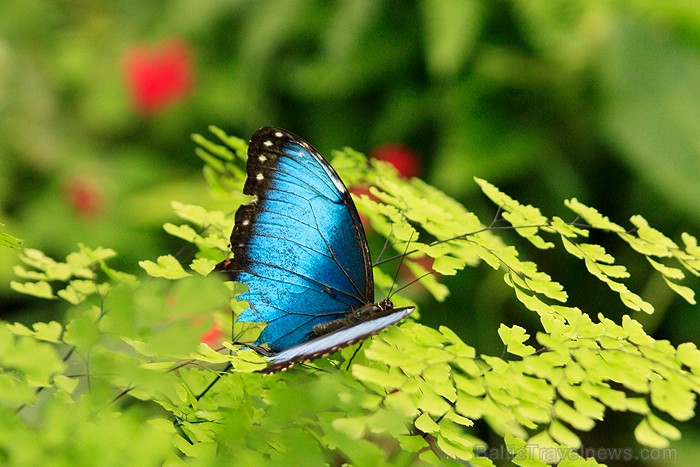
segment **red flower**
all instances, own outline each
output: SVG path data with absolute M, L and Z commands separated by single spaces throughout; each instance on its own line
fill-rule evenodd
M 144 114 L 152 114 L 171 104 L 182 100 L 192 91 L 194 84 L 194 70 L 189 46 L 181 40 L 173 39 L 152 47 L 140 45 L 133 48 L 125 55 L 125 79 L 135 107 L 140 112 Z
M 69 203 L 79 217 L 88 218 L 94 218 L 99 216 L 103 212 L 104 204 L 102 194 L 100 190 L 86 179 L 76 178 L 68 182 L 66 189 L 66 196 Z
M 210 347 L 215 349 L 220 346 L 224 338 L 224 333 L 219 327 L 217 323 L 214 323 L 211 328 L 204 333 L 200 337 L 200 342 L 207 344 Z
M 422 169 L 420 156 L 409 147 L 401 144 L 386 144 L 374 149 L 371 154 L 374 158 L 388 162 L 393 165 L 400 174 L 407 178 L 415 177 L 421 173 Z

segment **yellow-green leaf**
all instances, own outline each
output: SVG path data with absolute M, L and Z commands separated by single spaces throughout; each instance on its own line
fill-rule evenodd
M 695 296 L 695 292 L 691 288 L 677 284 L 668 279 L 666 276 L 662 276 L 665 282 L 668 286 L 670 288 L 679 295 L 686 300 L 689 304 L 694 305 L 696 304 Z
M 139 264 L 148 274 L 154 277 L 163 277 L 169 279 L 180 279 L 191 275 L 185 271 L 180 263 L 171 255 L 165 255 L 159 257 L 156 264 L 149 260 L 144 261 L 140 261 Z
M 668 439 L 655 431 L 650 425 L 646 417 L 637 426 L 634 431 L 635 438 L 639 443 L 652 448 L 665 448 L 670 444 Z
M 11 288 L 17 292 L 42 298 L 49 299 L 56 299 L 50 284 L 46 281 L 30 282 L 25 282 L 23 283 L 15 281 L 11 281 L 10 284 Z

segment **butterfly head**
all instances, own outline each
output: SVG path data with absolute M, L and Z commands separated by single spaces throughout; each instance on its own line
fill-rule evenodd
M 378 305 L 377 306 L 381 311 L 385 311 L 394 308 L 393 302 L 388 298 L 387 298 L 376 304 Z

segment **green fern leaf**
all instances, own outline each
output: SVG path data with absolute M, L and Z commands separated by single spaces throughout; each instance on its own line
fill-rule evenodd
M 150 275 L 154 277 L 163 277 L 169 279 L 180 279 L 189 276 L 177 259 L 170 255 L 159 256 L 156 263 L 147 260 L 139 262 L 139 265 Z
M 22 283 L 14 281 L 10 281 L 11 288 L 16 292 L 34 296 L 39 298 L 50 299 L 55 299 L 51 285 L 47 281 L 29 282 Z

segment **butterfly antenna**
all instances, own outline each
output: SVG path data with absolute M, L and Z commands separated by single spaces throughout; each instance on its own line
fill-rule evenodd
M 502 208 L 499 206 L 498 210 L 494 219 L 489 225 L 472 231 L 447 238 L 434 241 L 426 245 L 430 247 L 457 240 L 466 240 L 466 238 L 488 231 L 505 230 L 515 230 L 524 228 L 541 227 L 545 227 L 549 223 L 521 225 L 516 226 L 510 225 L 501 226 L 497 225 Z M 395 255 L 376 262 L 375 266 L 401 258 L 406 255 L 418 252 L 415 248 L 414 250 L 408 251 L 401 255 Z
M 384 255 L 384 254 L 387 250 L 390 243 L 390 239 L 393 234 L 393 224 L 391 224 L 390 229 L 389 235 L 387 236 L 383 245 L 382 248 L 377 256 L 377 262 L 373 264 L 373 267 L 385 261 L 379 259 Z
M 423 274 L 400 287 L 393 292 L 394 294 L 398 293 L 403 290 L 426 277 L 432 274 L 434 274 L 434 271 L 428 271 Z
M 395 292 L 392 292 L 395 285 L 396 285 L 398 274 L 401 268 L 408 253 L 407 252 L 411 241 L 415 232 L 411 232 L 408 242 L 406 244 L 403 255 L 401 257 L 400 263 L 396 269 L 391 287 L 388 294 L 388 299 L 394 294 L 405 287 L 400 288 Z

